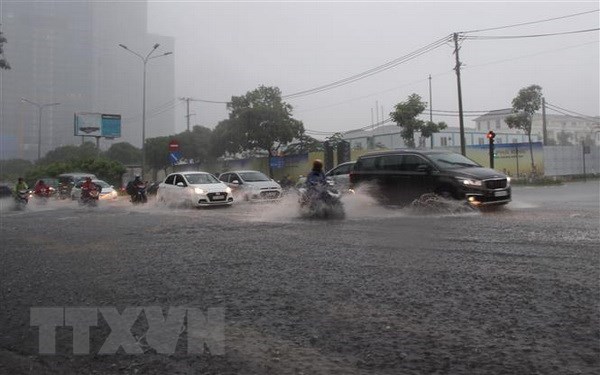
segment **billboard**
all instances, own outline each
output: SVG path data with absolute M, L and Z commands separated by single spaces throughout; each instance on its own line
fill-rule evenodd
M 77 136 L 103 137 L 110 138 L 119 138 L 121 135 L 121 115 L 115 114 L 87 113 L 75 113 L 74 118 L 74 135 Z

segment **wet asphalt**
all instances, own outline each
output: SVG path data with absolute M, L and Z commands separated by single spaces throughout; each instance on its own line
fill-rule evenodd
M 397 374 L 592 374 L 600 372 L 600 233 L 600 193 L 598 180 L 547 187 L 514 187 L 513 201 L 503 209 L 488 211 L 419 212 L 408 209 L 381 207 L 363 195 L 345 196 L 346 220 L 324 221 L 299 219 L 295 196 L 291 195 L 278 204 L 239 203 L 229 208 L 172 209 L 153 203 L 135 207 L 126 201 L 102 202 L 95 208 L 80 207 L 73 201 L 53 201 L 41 206 L 32 201 L 25 211 L 12 211 L 10 200 L 0 201 L 0 373 L 23 374 Z M 142 354 L 98 354 L 111 329 L 102 316 L 90 332 L 90 354 L 73 354 L 73 332 L 68 328 L 56 329 L 56 354 L 39 354 L 39 329 L 30 324 L 30 310 L 36 307 L 114 307 L 118 309 L 151 306 L 223 310 L 224 352 L 189 353 L 184 330 L 173 354 L 160 354 L 143 339 L 147 325 L 142 314 L 131 331 L 139 341 Z

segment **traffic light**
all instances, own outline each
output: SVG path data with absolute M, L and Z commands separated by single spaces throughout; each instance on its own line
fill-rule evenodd
M 488 138 L 489 142 L 489 152 L 490 168 L 494 169 L 494 139 L 496 135 L 491 129 L 487 134 L 486 137 Z

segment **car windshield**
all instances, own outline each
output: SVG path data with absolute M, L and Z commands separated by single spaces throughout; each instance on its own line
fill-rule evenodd
M 207 184 L 218 183 L 220 182 L 217 178 L 210 174 L 206 173 L 198 174 L 200 173 L 196 173 L 194 174 L 185 174 L 184 176 L 189 183 L 190 184 Z
M 255 182 L 266 181 L 270 181 L 270 178 L 268 177 L 264 174 L 260 172 L 241 172 L 243 173 L 239 173 L 240 177 L 246 182 Z
M 460 154 L 454 153 L 434 153 L 427 156 L 437 165 L 441 168 L 446 169 L 460 168 L 469 167 L 480 167 L 482 166 L 464 156 Z
M 111 186 L 108 183 L 102 180 L 94 180 L 93 183 L 100 186 L 100 187 L 104 188 L 108 188 Z

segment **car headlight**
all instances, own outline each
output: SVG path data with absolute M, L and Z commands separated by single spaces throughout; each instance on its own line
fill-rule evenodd
M 511 182 L 511 177 L 508 177 L 507 175 L 507 187 L 509 187 Z
M 194 188 L 195 193 L 201 195 L 205 193 L 205 191 L 201 188 Z
M 469 179 L 463 178 L 459 178 L 459 180 L 463 185 L 468 186 L 474 186 L 481 187 L 483 183 L 482 182 L 481 180 Z
M 225 191 L 228 193 L 231 193 L 232 191 L 233 190 L 229 187 L 226 187 Z

